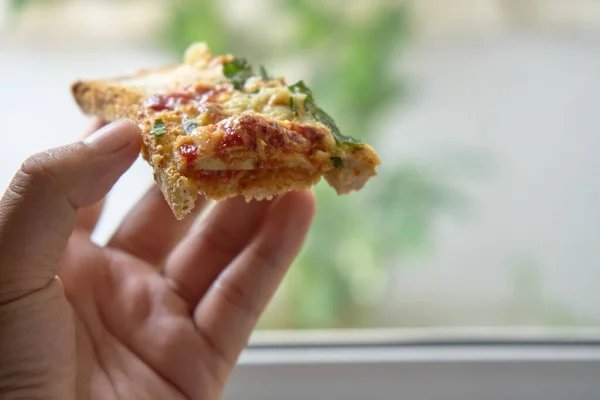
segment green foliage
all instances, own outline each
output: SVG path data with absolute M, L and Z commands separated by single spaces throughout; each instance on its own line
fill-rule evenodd
M 179 54 L 183 53 L 189 45 L 191 43 L 202 40 L 208 43 L 215 54 L 222 54 L 232 51 L 231 46 L 231 34 L 226 22 L 223 18 L 218 9 L 218 2 L 207 0 L 183 0 L 171 2 L 171 6 L 170 19 L 167 25 L 166 44 L 168 45 Z
M 9 0 L 9 10 L 15 13 L 18 13 L 25 10 L 28 7 L 34 3 L 47 3 L 51 1 L 61 1 L 59 0 Z
M 372 324 L 373 309 L 385 298 L 390 260 L 406 257 L 426 248 L 432 226 L 438 215 L 464 206 L 464 199 L 433 172 L 417 166 L 387 167 L 384 163 L 376 178 L 369 182 L 364 191 L 340 197 L 323 182 L 315 187 L 319 205 L 313 228 L 302 252 L 283 284 L 260 326 L 272 328 L 314 328 L 363 326 Z M 352 15 L 343 1 L 328 2 L 309 0 L 270 0 L 270 4 L 281 11 L 294 24 L 290 28 L 294 33 L 286 42 L 272 45 L 228 22 L 218 2 L 183 0 L 173 3 L 168 37 L 172 48 L 181 53 L 191 42 L 202 40 L 208 43 L 215 54 L 226 52 L 258 62 L 264 57 L 281 58 L 302 56 L 311 71 L 304 79 L 312 87 L 319 106 L 329 111 L 344 135 L 371 142 L 379 132 L 372 129 L 373 123 L 389 105 L 403 94 L 402 85 L 394 71 L 394 61 L 407 36 L 406 9 L 397 2 L 379 0 L 371 1 L 368 16 Z
M 542 268 L 536 260 L 530 256 L 520 254 L 508 267 L 513 289 L 513 294 L 509 301 L 514 308 L 508 318 L 511 323 L 517 322 L 523 324 L 532 324 L 550 326 L 589 326 L 590 322 L 589 318 L 583 318 L 571 307 L 567 306 L 552 296 L 544 287 Z
M 14 11 L 20 11 L 24 9 L 30 2 L 30 0 L 10 0 L 9 3 L 10 9 Z

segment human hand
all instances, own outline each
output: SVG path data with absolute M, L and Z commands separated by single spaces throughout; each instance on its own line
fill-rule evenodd
M 194 218 L 207 202 L 201 198 L 194 214 L 181 221 L 175 219 L 157 187 L 153 187 L 130 213 L 104 248 L 91 243 L 90 235 L 100 215 L 104 195 L 134 161 L 140 150 L 140 132 L 132 122 L 121 121 L 104 127 L 83 141 L 36 155 L 25 162 L 14 178 L 0 203 L 0 398 L 92 399 L 216 399 L 220 397 L 227 378 L 259 317 L 300 248 L 308 230 L 315 210 L 315 201 L 311 192 L 291 192 L 271 202 L 250 202 L 234 199 L 219 202 L 195 229 L 190 230 Z

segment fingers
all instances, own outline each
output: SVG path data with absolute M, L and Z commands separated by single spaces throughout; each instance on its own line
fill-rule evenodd
M 95 204 L 88 207 L 84 207 L 80 208 L 77 214 L 75 225 L 75 229 L 82 231 L 89 234 L 93 231 L 100 217 L 103 206 L 103 199 Z M 83 138 L 87 137 L 107 124 L 106 121 L 94 117 L 90 126 L 83 135 Z
M 164 274 L 166 279 L 173 288 L 193 309 L 206 291 L 222 270 L 243 250 L 263 221 L 264 217 L 273 202 L 261 201 L 254 201 L 247 204 L 243 198 L 234 198 L 217 203 L 196 231 L 184 239 L 175 249 L 165 264 Z
M 115 182 L 129 167 L 138 155 L 141 142 L 141 135 L 136 125 L 128 121 L 120 121 L 101 129 L 81 142 L 46 151 L 28 159 L 14 177 L 0 203 L 0 302 L 20 296 L 45 286 L 55 277 L 58 261 L 73 230 L 77 209 L 97 203 L 102 198 Z
M 249 337 L 260 316 L 279 284 L 289 266 L 299 251 L 311 224 L 315 209 L 315 200 L 311 192 L 291 192 L 279 200 L 269 212 L 264 224 L 245 249 L 224 271 L 206 294 L 195 310 L 194 318 L 198 331 L 217 358 L 223 361 L 214 367 L 225 374 L 234 365 L 237 358 L 247 343 Z
M 154 265 L 161 265 L 163 261 L 175 246 L 188 231 L 197 216 L 207 203 L 203 197 L 199 198 L 191 215 L 180 221 L 175 218 L 163 195 L 158 186 L 154 185 L 130 212 L 109 242 L 107 246 L 121 249 Z

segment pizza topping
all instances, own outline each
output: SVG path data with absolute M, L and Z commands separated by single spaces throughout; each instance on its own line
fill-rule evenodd
M 295 124 L 291 124 L 291 130 L 298 133 L 308 140 L 312 145 L 319 144 L 324 137 L 324 132 L 312 126 Z
M 179 148 L 179 152 L 183 159 L 187 165 L 191 165 L 194 161 L 198 155 L 198 151 L 197 147 L 193 144 L 187 143 L 183 143 Z
M 223 72 L 225 76 L 231 81 L 233 85 L 236 90 L 242 90 L 243 87 L 246 80 L 252 76 L 254 76 L 251 65 L 243 58 L 235 58 L 231 61 L 223 63 Z
M 294 116 L 298 116 L 299 115 L 297 110 L 296 105 L 294 98 L 294 96 L 290 96 L 290 101 L 289 99 L 290 105 L 290 107 L 292 112 Z
M 235 58 L 230 61 L 223 62 L 223 73 L 232 83 L 235 89 L 241 91 L 249 78 L 257 76 L 252 67 L 245 58 Z M 259 68 L 259 76 L 263 81 L 268 82 L 274 80 L 269 75 L 265 67 L 261 65 Z
M 183 121 L 183 125 L 184 131 L 188 134 L 190 134 L 193 130 L 197 128 L 197 125 L 196 120 L 192 119 L 189 119 L 184 117 Z
M 230 116 L 224 111 L 220 105 L 212 103 L 204 103 L 197 107 L 197 111 L 198 111 L 200 115 L 196 120 L 198 124 L 204 126 L 214 124 Z
M 292 85 L 288 86 L 288 89 L 293 93 L 301 93 L 306 95 L 304 106 L 307 111 L 312 115 L 314 119 L 326 126 L 331 130 L 337 144 L 342 144 L 352 146 L 359 146 L 363 143 L 352 137 L 342 135 L 334 120 L 326 113 L 316 105 L 311 91 L 302 80 Z M 294 100 L 290 100 L 290 105 L 293 105 L 292 111 L 297 115 Z
M 145 100 L 144 107 L 149 108 L 153 110 L 158 112 L 166 110 L 172 110 L 176 108 L 182 104 L 186 104 L 196 95 L 193 93 L 173 93 L 166 95 L 154 95 Z
M 222 88 L 215 88 L 202 93 L 203 94 L 199 96 L 195 99 L 202 103 L 217 103 L 222 95 L 228 91 L 226 89 L 221 87 Z
M 219 143 L 217 148 L 224 149 L 222 148 L 240 147 L 244 146 L 244 141 L 240 135 L 233 131 L 230 131 L 223 135 Z
M 332 162 L 334 167 L 337 168 L 341 167 L 342 163 L 342 159 L 339 157 L 331 157 L 330 159 Z
M 151 132 L 153 135 L 157 136 L 161 136 L 165 134 L 167 132 L 166 127 L 162 119 L 161 120 L 160 118 L 155 120 L 153 128 Z

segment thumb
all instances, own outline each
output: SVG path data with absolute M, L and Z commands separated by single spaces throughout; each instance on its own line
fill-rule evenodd
M 58 262 L 66 246 L 73 229 L 77 209 L 99 202 L 117 180 L 131 165 L 139 153 L 141 137 L 139 130 L 133 122 L 124 120 L 106 126 L 80 142 L 42 152 L 26 160 L 14 177 L 0 202 L 0 304 L 46 286 L 56 275 Z

